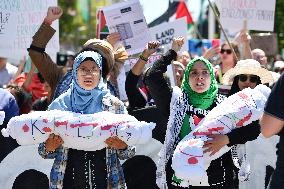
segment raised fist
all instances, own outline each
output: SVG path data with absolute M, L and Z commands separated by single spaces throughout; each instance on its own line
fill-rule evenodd
M 147 58 L 151 55 L 156 52 L 160 45 L 160 42 L 158 41 L 149 41 L 146 46 L 142 54 L 145 58 Z
M 172 48 L 170 48 L 176 52 L 178 52 L 181 48 L 184 43 L 184 37 L 177 37 L 176 39 L 176 36 L 173 40 L 172 44 Z
M 47 13 L 46 17 L 45 18 L 46 21 L 50 23 L 51 23 L 55 20 L 60 18 L 63 13 L 63 10 L 59 7 L 49 7 Z

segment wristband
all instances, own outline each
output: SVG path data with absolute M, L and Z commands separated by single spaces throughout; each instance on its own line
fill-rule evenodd
M 44 24 L 45 23 L 49 25 L 53 24 L 51 23 L 53 22 L 46 19 L 48 18 L 45 18 L 44 20 Z
M 144 57 L 141 53 L 139 56 L 140 59 L 146 62 L 148 61 L 148 58 Z

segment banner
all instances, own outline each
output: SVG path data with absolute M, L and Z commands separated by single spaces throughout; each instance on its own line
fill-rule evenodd
M 135 1 L 130 1 L 119 3 L 103 8 L 103 10 L 107 25 L 110 33 L 119 32 L 121 37 L 121 41 L 123 44 L 129 55 L 136 54 L 142 52 L 145 46 L 148 42 L 150 40 L 150 36 L 145 17 L 144 17 L 142 8 L 138 0 L 133 0 Z
M 224 28 L 236 29 L 240 30 L 243 26 L 243 21 L 247 19 L 247 30 L 273 31 L 274 27 L 274 22 L 275 8 L 276 0 L 221 0 L 217 0 L 217 5 L 220 13 L 220 17 L 221 23 Z
M 174 37 L 182 36 L 186 39 L 184 40 L 187 41 L 187 26 L 186 17 L 184 17 L 171 22 L 169 22 L 161 24 L 151 28 L 150 29 L 151 36 L 152 40 L 156 40 L 160 41 L 161 45 L 164 49 L 163 48 L 164 52 L 165 52 L 171 48 L 172 42 Z M 181 51 L 187 51 L 188 49 L 188 45 L 186 42 L 185 45 L 182 46 Z
M 43 20 L 46 15 L 49 6 L 57 6 L 57 0 L 0 0 L 0 57 L 12 58 L 17 59 L 21 59 L 25 55 L 27 55 L 27 49 L 31 45 L 32 37 L 38 29 Z M 46 51 L 56 61 L 56 54 L 59 50 L 59 25 L 57 20 L 51 26 L 57 31 L 53 37 L 50 41 L 47 46 Z

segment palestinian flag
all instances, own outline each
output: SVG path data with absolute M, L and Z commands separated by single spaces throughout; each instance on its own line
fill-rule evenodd
M 164 22 L 168 22 L 179 18 L 186 17 L 187 19 L 187 28 L 190 29 L 193 24 L 193 20 L 187 8 L 187 6 L 184 0 L 180 0 L 182 1 L 177 1 L 169 2 L 169 6 L 166 12 L 149 24 L 148 26 L 151 27 L 158 25 Z
M 182 0 L 179 4 L 176 10 L 175 19 L 182 18 L 182 17 L 186 17 L 187 21 L 187 26 L 188 30 L 192 27 L 193 23 L 193 19 L 192 19 L 191 15 L 188 10 L 187 7 L 186 3 Z
M 97 22 L 96 33 L 96 37 L 100 39 L 105 39 L 106 37 L 109 33 L 108 26 L 107 28 L 106 22 L 103 11 L 99 9 L 97 12 L 97 20 L 96 24 Z

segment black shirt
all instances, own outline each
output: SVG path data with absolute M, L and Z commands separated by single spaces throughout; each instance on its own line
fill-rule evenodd
M 264 109 L 265 113 L 284 121 L 284 97 L 283 99 L 284 93 L 284 75 L 282 75 L 279 79 L 278 81 L 273 88 L 269 97 L 267 101 L 266 105 Z M 278 156 L 276 166 L 277 170 L 279 168 L 283 169 L 284 167 L 284 131 L 282 128 L 282 131 L 277 135 L 280 135 L 280 139 L 278 149 Z
M 132 109 L 143 108 L 145 107 L 147 102 L 146 101 L 145 99 L 138 89 L 137 86 L 140 76 L 134 75 L 131 70 L 130 70 L 126 78 L 125 87 L 125 89 L 129 103 L 129 109 L 134 110 Z

